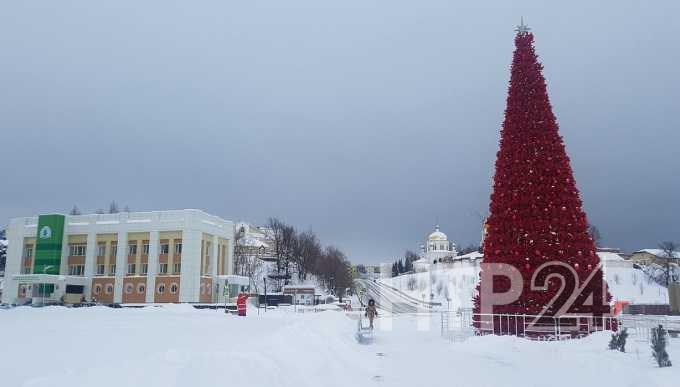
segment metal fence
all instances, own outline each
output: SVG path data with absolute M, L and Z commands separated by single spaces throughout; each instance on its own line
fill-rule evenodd
M 514 335 L 534 340 L 557 341 L 583 337 L 593 332 L 623 328 L 627 328 L 630 336 L 636 339 L 650 341 L 652 328 L 662 325 L 671 335 L 680 334 L 680 316 L 658 316 L 636 315 L 604 316 L 575 315 L 555 316 L 541 316 L 518 314 L 488 314 L 474 313 L 469 309 L 462 310 L 441 312 L 441 336 L 452 341 L 461 341 L 471 336 L 492 334 L 499 335 Z
M 665 328 L 672 337 L 676 337 L 680 332 L 680 316 L 667 316 L 645 315 L 622 315 L 620 318 L 621 326 L 627 328 L 629 333 L 633 333 L 635 338 L 640 340 L 647 341 L 651 341 L 651 333 L 652 329 L 661 325 Z
M 474 335 L 514 335 L 535 340 L 555 341 L 582 337 L 595 331 L 610 330 L 616 329 L 619 323 L 618 318 L 607 316 L 571 315 L 558 317 L 554 316 L 543 316 L 520 314 L 498 314 L 474 313 L 470 310 L 441 311 L 441 336 L 454 341 Z

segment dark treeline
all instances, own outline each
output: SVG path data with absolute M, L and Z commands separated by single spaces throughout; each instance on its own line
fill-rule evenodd
M 399 259 L 393 263 L 392 268 L 392 277 L 397 276 L 401 274 L 408 273 L 413 271 L 413 262 L 419 259 L 419 256 L 415 253 L 409 250 L 407 250 L 404 255 L 404 257 Z
M 329 291 L 342 299 L 348 289 L 353 288 L 353 283 L 351 271 L 351 265 L 345 254 L 338 248 L 334 246 L 322 246 L 317 236 L 312 230 L 298 231 L 293 226 L 275 218 L 270 218 L 266 226 L 270 231 L 274 244 L 272 252 L 276 260 L 276 273 L 287 285 L 294 274 L 300 282 L 307 279 L 309 275 L 314 275 L 322 285 Z
M 413 272 L 414 270 L 413 263 L 420 258 L 417 254 L 412 251 L 408 250 L 404 253 L 404 257 L 397 260 L 393 262 L 391 272 L 393 277 L 403 274 Z M 458 255 L 462 255 L 477 251 L 481 251 L 480 246 L 472 244 L 458 251 Z
M 122 212 L 132 212 L 129 206 L 126 206 L 121 210 L 117 202 L 114 199 L 109 205 L 108 211 L 104 211 L 104 210 L 100 208 L 95 211 L 96 214 L 103 214 L 107 213 L 112 214 Z M 70 211 L 69 210 L 69 215 L 81 215 L 83 214 L 77 205 L 74 205 Z

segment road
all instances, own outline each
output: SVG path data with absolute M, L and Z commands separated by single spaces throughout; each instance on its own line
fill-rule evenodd
M 432 311 L 431 306 L 427 303 L 422 302 L 406 295 L 397 290 L 378 282 L 373 282 L 372 280 L 358 279 L 356 281 L 357 286 L 365 291 L 365 299 L 372 299 L 376 301 L 376 306 L 380 309 L 393 313 L 427 313 Z

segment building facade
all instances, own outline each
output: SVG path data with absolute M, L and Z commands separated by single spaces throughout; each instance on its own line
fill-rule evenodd
M 133 303 L 218 302 L 223 279 L 233 271 L 233 250 L 234 228 L 233 223 L 199 210 L 177 210 L 149 212 L 125 212 L 113 214 L 68 215 L 54 214 L 12 219 L 7 230 L 8 249 L 4 290 L 2 297 L 3 303 L 50 302 L 78 302 L 83 299 L 107 303 Z
M 435 265 L 439 263 L 452 262 L 458 254 L 457 252 L 455 243 L 448 240 L 448 236 L 442 232 L 437 224 L 434 231 L 429 234 L 423 245 L 421 245 L 421 252 L 420 259 L 414 262 L 414 270 L 417 272 L 429 271 L 431 265 Z
M 673 251 L 670 257 L 668 253 L 661 249 L 642 249 L 631 254 L 629 258 L 631 261 L 637 264 L 646 265 L 652 263 L 664 266 L 667 262 L 671 264 L 680 265 L 680 251 Z

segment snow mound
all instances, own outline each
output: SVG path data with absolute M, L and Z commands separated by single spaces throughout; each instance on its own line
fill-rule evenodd
M 431 271 L 407 274 L 391 278 L 385 278 L 380 281 L 412 297 L 425 301 L 440 302 L 443 308 L 471 308 L 477 285 L 480 267 L 477 261 L 460 261 L 450 265 L 434 265 Z M 626 301 L 633 304 L 648 303 L 654 304 L 661 303 L 668 303 L 668 291 L 639 269 L 634 268 L 632 262 L 624 260 L 619 254 L 608 252 L 598 252 L 608 286 L 614 302 L 619 301 Z

